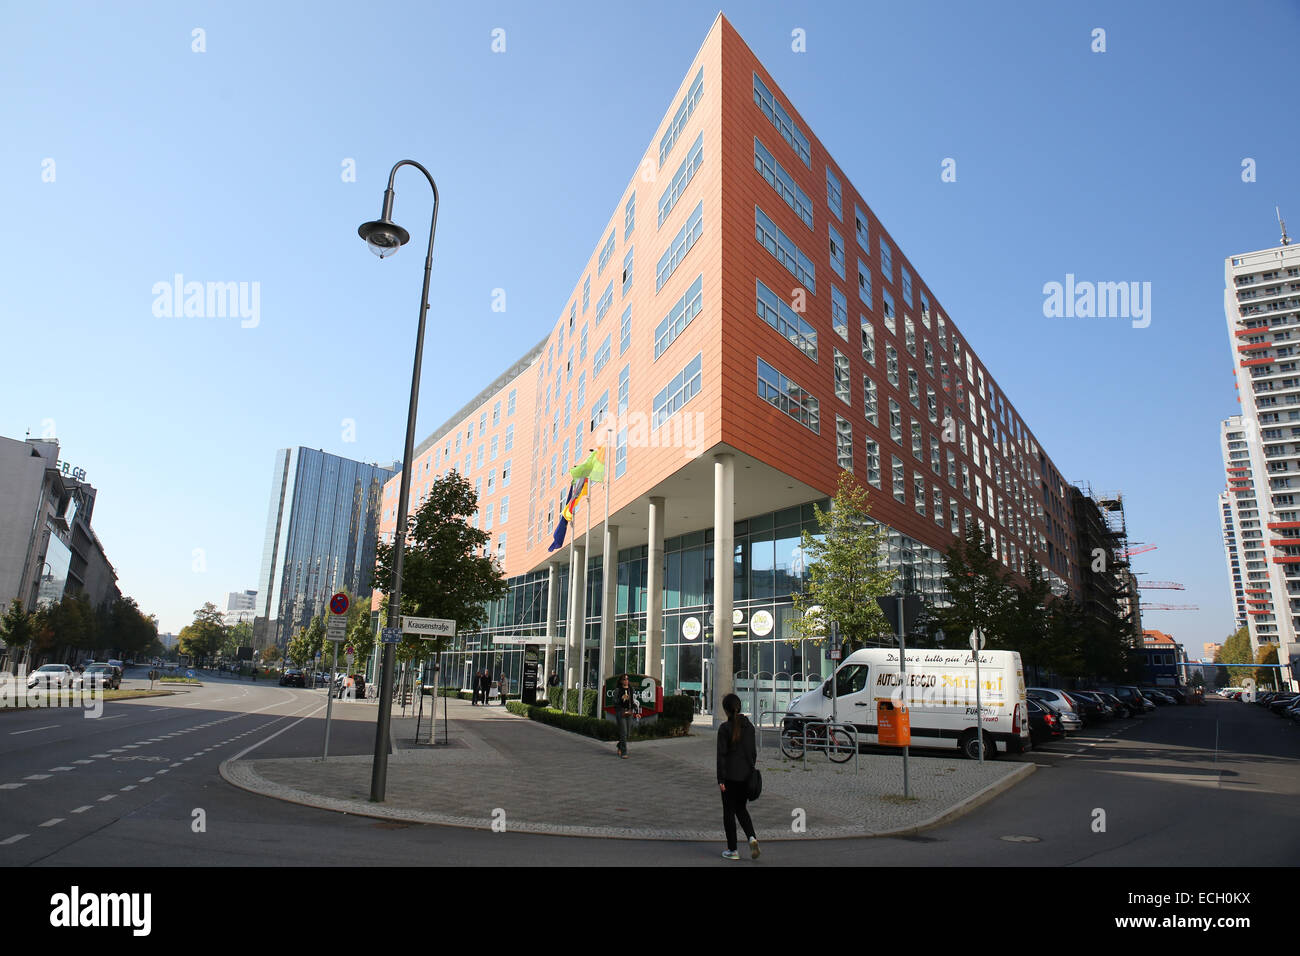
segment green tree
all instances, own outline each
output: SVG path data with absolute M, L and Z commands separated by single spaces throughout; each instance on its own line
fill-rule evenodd
M 1247 627 L 1243 627 L 1225 640 L 1216 654 L 1215 663 L 1228 664 L 1253 665 L 1254 661 Z M 1228 674 L 1228 680 L 1232 686 L 1239 686 L 1244 679 L 1254 678 L 1254 666 L 1225 667 Z
M 195 618 L 193 622 L 182 629 L 178 636 L 178 645 L 182 654 L 190 655 L 198 661 L 206 661 L 218 652 L 226 635 L 227 630 L 223 622 L 223 615 L 212 602 L 206 602 L 203 607 L 195 611 Z
M 1257 667 L 1254 674 L 1257 685 L 1262 688 L 1279 689 L 1279 684 L 1277 680 L 1278 672 L 1275 667 Z M 1275 645 L 1259 648 L 1256 660 L 1257 664 L 1261 665 L 1278 664 L 1278 651 Z
M 1013 643 L 1013 630 L 1037 639 L 1037 622 L 1017 627 L 1015 613 L 1011 610 L 1017 599 L 1016 589 L 994 555 L 993 546 L 976 523 L 972 522 L 967 525 L 965 536 L 955 541 L 945 554 L 945 585 L 950 601 L 945 608 L 931 608 L 931 615 L 963 648 L 972 631 L 978 628 L 984 631 L 987 649 L 1019 650 Z
M 400 614 L 454 620 L 460 633 L 474 633 L 486 623 L 488 603 L 505 595 L 507 586 L 494 559 L 482 556 L 491 535 L 470 525 L 467 519 L 477 512 L 477 499 L 469 482 L 454 470 L 433 483 L 422 506 L 408 519 Z M 392 579 L 393 544 L 379 543 L 374 581 L 386 584 Z M 443 649 L 446 641 L 426 641 L 409 635 L 404 641 L 406 653 L 424 656 Z
M 6 644 L 12 670 L 16 675 L 26 649 L 36 636 L 36 622 L 33 614 L 25 609 L 21 599 L 15 599 L 10 604 L 4 615 L 0 619 L 0 639 Z
M 792 596 L 795 609 L 800 613 L 791 622 L 791 639 L 824 640 L 831 622 L 839 624 L 841 640 L 847 653 L 890 631 L 888 623 L 875 600 L 891 591 L 896 573 L 887 568 L 887 537 L 882 525 L 869 519 L 869 495 L 850 471 L 840 472 L 837 489 L 829 510 L 817 509 L 819 535 L 803 531 L 801 545 L 809 577 L 805 590 Z M 808 616 L 808 610 L 820 606 L 822 613 Z

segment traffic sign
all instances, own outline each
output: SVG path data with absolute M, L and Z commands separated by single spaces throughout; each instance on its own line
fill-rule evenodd
M 329 603 L 330 610 L 333 614 L 338 615 L 346 614 L 350 606 L 350 602 L 346 593 L 340 592 L 332 596 Z
M 455 620 L 401 616 L 401 631 L 405 633 L 414 634 L 424 639 L 455 636 L 456 630 L 456 624 Z
M 326 639 L 331 642 L 340 643 L 346 641 L 347 622 L 345 617 L 332 617 L 327 624 L 326 633 Z
M 382 630 L 382 643 L 400 643 L 401 639 L 401 632 L 399 628 L 384 627 Z
M 973 651 L 983 650 L 985 645 L 985 636 L 983 631 L 977 628 L 970 633 L 969 643 Z

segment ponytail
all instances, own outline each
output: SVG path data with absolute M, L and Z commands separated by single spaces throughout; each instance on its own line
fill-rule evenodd
M 731 743 L 739 742 L 741 735 L 741 699 L 734 693 L 725 696 L 722 702 L 723 709 L 728 716 L 731 726 Z

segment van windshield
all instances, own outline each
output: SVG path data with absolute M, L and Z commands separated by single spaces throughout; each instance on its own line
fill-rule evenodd
M 836 674 L 836 696 L 844 696 L 862 691 L 866 684 L 869 670 L 869 666 L 864 664 L 854 664 L 843 666 Z

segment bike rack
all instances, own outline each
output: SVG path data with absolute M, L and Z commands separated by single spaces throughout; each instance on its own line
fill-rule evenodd
M 808 728 L 815 725 L 826 727 L 828 734 L 833 729 L 842 729 L 848 733 L 853 744 L 855 775 L 860 771 L 859 761 L 860 749 L 857 729 L 853 724 L 827 719 L 811 719 L 803 721 L 803 739 L 802 758 L 804 771 L 808 771 L 807 760 L 808 749 L 815 749 L 824 750 L 827 754 L 829 760 L 830 750 L 829 736 L 809 747 Z

